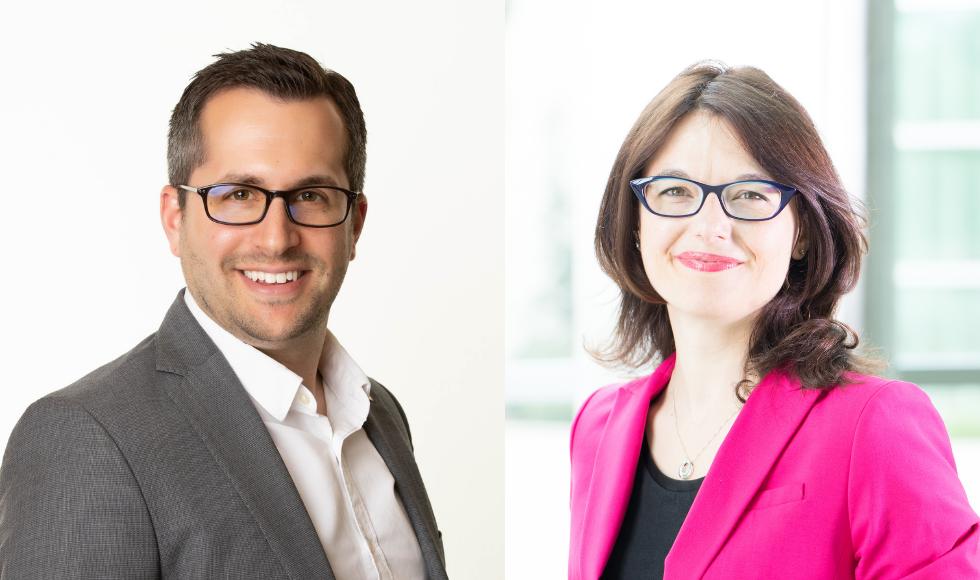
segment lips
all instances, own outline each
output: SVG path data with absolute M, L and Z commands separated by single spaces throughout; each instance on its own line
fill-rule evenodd
M 697 271 L 706 272 L 715 272 L 727 270 L 737 267 L 743 263 L 737 259 L 725 256 L 701 252 L 685 252 L 675 256 L 676 259 L 686 266 Z

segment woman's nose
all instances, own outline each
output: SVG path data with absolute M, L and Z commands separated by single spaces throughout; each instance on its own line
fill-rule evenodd
M 699 212 L 693 218 L 692 226 L 695 230 L 695 234 L 709 241 L 713 239 L 726 239 L 730 237 L 732 226 L 731 219 L 723 209 L 719 195 L 714 193 L 708 193 Z

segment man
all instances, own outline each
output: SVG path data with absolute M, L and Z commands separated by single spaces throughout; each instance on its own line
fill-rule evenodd
M 387 389 L 365 376 L 327 329 L 328 313 L 355 252 L 368 207 L 363 193 L 366 129 L 351 83 L 305 54 L 258 43 L 250 50 L 224 54 L 195 76 L 172 113 L 168 152 L 170 184 L 161 192 L 161 219 L 173 254 L 180 258 L 186 284 L 156 332 L 127 354 L 31 406 L 12 433 L 0 470 L 0 578 L 275 578 L 446 579 L 441 537 L 413 455 L 409 428 L 402 409 Z

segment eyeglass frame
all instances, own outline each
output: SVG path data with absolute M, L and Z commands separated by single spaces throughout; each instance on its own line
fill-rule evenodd
M 212 221 L 219 224 L 233 226 L 240 226 L 253 225 L 261 222 L 266 216 L 273 200 L 277 197 L 281 197 L 284 202 L 287 216 L 290 222 L 303 227 L 320 228 L 335 227 L 344 223 L 349 215 L 352 205 L 360 193 L 332 185 L 308 185 L 288 190 L 269 190 L 254 185 L 234 183 L 219 183 L 197 188 L 181 184 L 178 189 L 196 193 L 201 196 L 206 215 Z M 262 192 L 266 198 L 266 203 L 261 216 L 257 220 L 244 223 L 231 223 L 222 221 L 212 217 L 208 209 L 207 196 L 211 189 L 223 186 L 232 186 L 249 188 Z M 348 200 L 344 216 L 340 221 L 327 225 L 312 225 L 299 222 L 293 217 L 288 200 L 288 195 L 304 190 L 314 188 L 325 188 L 339 191 L 345 194 Z
M 718 198 L 719 204 L 726 215 L 733 219 L 752 222 L 767 221 L 776 217 L 789 203 L 798 190 L 794 187 L 773 181 L 757 179 L 753 180 L 743 180 L 714 186 L 701 183 L 690 179 L 673 176 L 665 176 L 661 175 L 630 180 L 630 184 L 636 196 L 644 207 L 651 213 L 661 217 L 676 218 L 689 217 L 698 214 L 709 195 L 713 192 Z M 740 183 L 763 183 L 771 186 L 780 191 L 781 195 L 780 205 L 772 216 L 764 218 L 743 218 L 732 215 L 728 210 L 722 198 L 721 194 L 726 188 Z M 700 187 L 703 193 L 701 202 L 696 210 L 691 213 L 682 215 L 671 215 L 658 213 L 651 209 L 646 200 L 643 190 L 646 185 L 655 181 L 664 179 L 674 179 L 692 183 Z

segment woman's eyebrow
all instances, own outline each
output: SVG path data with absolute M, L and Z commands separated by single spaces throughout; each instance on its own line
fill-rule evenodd
M 757 173 L 748 173 L 739 176 L 735 181 L 749 181 L 756 180 L 769 181 L 773 181 L 770 177 L 766 175 Z
M 685 172 L 681 170 L 677 169 L 665 169 L 655 174 L 658 175 L 668 177 L 674 177 L 686 179 L 691 179 L 689 175 Z
M 773 180 L 769 176 L 759 173 L 746 173 L 739 176 L 730 183 L 745 181 L 757 181 L 755 180 L 769 181 Z M 672 169 L 665 169 L 656 173 L 656 175 L 668 177 L 674 177 L 686 179 L 693 179 L 684 170 Z

